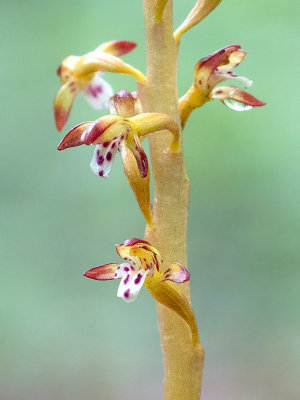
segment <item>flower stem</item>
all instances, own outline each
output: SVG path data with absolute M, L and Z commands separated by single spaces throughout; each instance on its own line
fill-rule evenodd
M 189 181 L 186 175 L 183 153 L 176 154 L 169 152 L 171 137 L 161 132 L 152 134 L 149 139 L 155 194 L 153 209 L 154 226 L 146 228 L 145 239 L 159 249 L 166 266 L 175 261 L 187 265 L 186 247 L 189 194 Z M 144 112 L 158 112 L 167 114 L 180 125 L 180 115 L 178 106 L 177 85 L 177 46 L 173 37 L 172 0 L 168 1 L 161 19 L 155 18 L 155 9 L 157 0 L 143 0 L 147 53 L 147 79 L 145 84 L 139 84 L 139 92 Z M 200 399 L 202 373 L 204 358 L 203 347 L 199 344 L 193 345 L 191 333 L 185 321 L 163 305 L 157 303 L 159 328 L 164 362 L 164 400 L 196 400 Z M 190 300 L 190 290 L 188 282 L 180 285 L 173 286 Z

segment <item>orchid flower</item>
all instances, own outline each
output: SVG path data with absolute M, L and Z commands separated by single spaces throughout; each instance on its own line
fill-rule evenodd
M 196 64 L 194 74 L 194 82 L 192 86 L 184 96 L 179 101 L 179 105 L 181 113 L 182 126 L 184 126 L 191 112 L 196 108 L 200 107 L 207 102 L 211 100 L 217 99 L 221 101 L 230 108 L 239 111 L 249 110 L 254 107 L 264 106 L 265 103 L 257 99 L 252 95 L 237 87 L 231 86 L 215 86 L 222 82 L 228 80 L 238 80 L 242 82 L 246 89 L 252 85 L 252 81 L 245 77 L 236 75 L 233 71 L 241 62 L 244 58 L 246 54 L 239 45 L 231 45 L 221 49 L 210 55 L 202 59 Z
M 118 57 L 131 51 L 136 47 L 136 43 L 127 41 L 111 41 L 103 44 L 93 51 L 83 56 L 68 56 L 60 65 L 56 73 L 60 76 L 62 85 L 55 98 L 54 103 L 54 108 L 56 125 L 58 130 L 62 130 L 68 119 L 72 106 L 74 100 L 78 93 L 82 92 L 87 101 L 96 109 L 108 108 L 109 103 L 109 99 L 113 94 L 113 89 L 106 81 L 101 78 L 102 71 L 130 74 L 140 81 L 144 81 L 145 78 L 142 73 L 120 59 Z
M 143 215 L 149 227 L 153 225 L 153 221 L 150 200 L 150 176 L 149 169 L 146 176 L 140 174 L 134 155 L 128 148 L 124 140 L 121 144 L 121 153 L 125 174 L 131 187 Z M 133 92 L 131 93 L 125 90 L 119 90 L 110 100 L 110 110 L 111 114 L 115 114 L 125 118 L 129 118 L 141 113 L 142 113 L 142 107 L 137 93 Z
M 91 269 L 84 273 L 84 276 L 96 280 L 103 281 L 117 279 L 121 280 L 117 292 L 117 296 L 121 298 L 126 302 L 131 302 L 136 299 L 141 288 L 145 286 L 156 300 L 174 311 L 184 319 L 190 327 L 195 343 L 198 339 L 197 326 L 194 314 L 188 300 L 167 282 L 172 282 L 178 284 L 184 283 L 190 279 L 190 275 L 186 268 L 179 263 L 173 263 L 166 268 L 164 266 L 159 251 L 148 242 L 140 239 L 133 238 L 125 241 L 124 244 L 116 244 L 116 250 L 119 256 L 126 261 L 120 264 L 114 263 L 105 264 Z
M 176 122 L 166 115 L 158 113 L 142 113 L 129 118 L 125 118 L 118 115 L 110 115 L 104 116 L 92 122 L 83 122 L 72 129 L 59 144 L 58 150 L 63 150 L 70 147 L 75 147 L 84 144 L 88 145 L 95 144 L 94 154 L 90 166 L 93 172 L 100 177 L 107 178 L 112 166 L 115 156 L 118 152 L 122 152 L 122 158 L 126 175 L 133 190 L 145 219 L 149 225 L 152 225 L 152 218 L 150 204 L 148 163 L 147 157 L 140 143 L 148 134 L 159 131 L 167 130 L 172 134 L 173 138 L 170 144 L 170 151 L 176 153 L 180 151 L 179 128 Z M 120 109 L 129 106 L 115 101 L 114 106 Z
M 171 118 L 164 114 L 158 113 L 142 113 L 130 118 L 126 118 L 116 115 L 110 115 L 104 116 L 92 122 L 84 122 L 78 125 L 69 132 L 59 144 L 58 150 L 62 150 L 71 147 L 75 147 L 84 144 L 89 145 L 94 144 L 96 146 L 92 160 L 90 165 L 93 172 L 101 177 L 107 177 L 111 169 L 116 153 L 120 151 L 120 146 L 123 142 L 134 156 L 141 176 L 146 177 L 148 173 L 148 162 L 147 157 L 141 145 L 140 139 L 153 132 L 164 130 L 169 130 L 173 136 L 173 140 L 170 146 L 170 150 L 175 152 L 179 151 L 179 129 L 177 124 Z

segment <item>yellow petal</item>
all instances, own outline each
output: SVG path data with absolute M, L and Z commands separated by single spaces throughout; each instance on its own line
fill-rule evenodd
M 152 217 L 150 203 L 149 173 L 143 178 L 140 173 L 134 156 L 130 150 L 126 146 L 125 142 L 123 142 L 121 150 L 122 159 L 123 161 L 125 174 L 132 189 L 142 213 L 148 225 L 152 226 L 153 222 Z
M 202 20 L 218 6 L 221 1 L 222 0 L 198 0 L 196 4 L 187 17 L 178 29 L 175 31 L 174 36 L 175 40 L 180 41 L 182 35 L 187 31 L 197 24 Z
M 69 81 L 61 87 L 54 100 L 54 110 L 56 126 L 59 131 L 61 131 L 65 125 L 68 119 L 72 106 L 74 100 L 79 90 L 77 85 L 75 81 Z
M 68 56 L 67 58 L 63 60 L 63 61 L 60 65 L 57 70 L 57 74 L 60 76 L 62 85 L 64 84 L 73 77 L 73 73 L 75 64 L 79 59 L 81 57 L 75 56 Z
M 167 307 L 172 310 L 176 313 L 183 319 L 184 319 L 189 326 L 194 346 L 199 346 L 199 340 L 198 329 L 196 319 L 192 308 L 186 297 L 185 297 L 176 290 L 170 284 L 165 281 L 158 282 L 150 277 L 146 278 L 145 285 L 154 299 Z
M 120 73 L 131 75 L 141 82 L 145 82 L 145 76 L 141 72 L 130 65 L 124 62 L 119 58 L 107 53 L 103 52 L 101 54 L 94 52 L 80 58 L 76 64 L 74 71 L 75 75 L 80 76 L 84 76 L 92 74 L 101 71 Z
M 179 128 L 177 123 L 171 118 L 165 114 L 159 113 L 142 113 L 130 118 L 128 118 L 134 125 L 140 137 L 146 136 L 146 135 L 156 131 L 167 130 L 173 135 L 173 139 L 170 145 L 170 150 L 173 152 L 180 152 L 180 143 Z

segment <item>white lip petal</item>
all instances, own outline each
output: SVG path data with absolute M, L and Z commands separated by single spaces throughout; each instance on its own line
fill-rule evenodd
M 96 109 L 104 109 L 109 107 L 109 98 L 114 95 L 111 85 L 103 79 L 101 77 L 99 72 L 91 80 L 89 84 L 83 91 L 83 95 L 90 104 Z
M 120 269 L 117 273 L 117 276 L 121 276 L 119 275 L 122 274 L 122 279 L 118 289 L 117 296 L 121 298 L 126 302 L 132 302 L 137 298 L 138 294 L 142 287 L 149 271 L 147 270 L 141 269 L 136 272 L 133 267 L 131 269 L 130 266 L 125 269 L 125 267 L 121 272 Z
M 119 150 L 119 138 L 106 144 L 99 144 L 95 146 L 93 157 L 91 161 L 90 166 L 93 172 L 100 177 L 108 178 L 110 172 L 112 168 L 113 162 L 116 154 Z

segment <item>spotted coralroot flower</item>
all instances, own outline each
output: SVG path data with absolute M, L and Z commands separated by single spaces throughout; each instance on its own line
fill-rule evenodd
M 63 150 L 70 147 L 75 147 L 83 144 L 90 145 L 92 144 L 96 146 L 93 158 L 90 165 L 93 172 L 101 177 L 108 177 L 116 153 L 120 151 L 120 147 L 122 142 L 133 155 L 136 161 L 141 176 L 146 177 L 148 173 L 148 162 L 147 157 L 141 145 L 141 140 L 150 133 L 162 130 L 167 130 L 174 136 L 170 146 L 170 150 L 175 152 L 179 151 L 179 129 L 177 124 L 171 118 L 164 114 L 158 113 L 142 113 L 130 118 L 126 118 L 116 115 L 110 115 L 104 116 L 92 122 L 84 122 L 78 125 L 69 132 L 59 144 L 58 150 Z
M 238 80 L 242 82 L 246 88 L 250 87 L 253 83 L 247 78 L 236 75 L 233 71 L 241 62 L 244 58 L 246 54 L 239 45 L 231 45 L 221 49 L 210 55 L 202 59 L 196 64 L 194 72 L 194 82 L 192 86 L 189 90 L 179 101 L 182 122 L 182 126 L 184 126 L 191 112 L 196 108 L 200 107 L 208 101 L 216 99 L 220 100 L 229 107 L 237 111 L 241 111 L 248 110 L 254 107 L 264 106 L 266 104 L 240 88 L 233 86 L 220 86 L 216 87 L 219 83 L 228 80 Z
M 128 148 L 125 140 L 121 144 L 121 154 L 124 167 L 124 171 L 126 176 L 135 196 L 142 213 L 148 225 L 152 225 L 153 224 L 150 200 L 150 177 L 149 168 L 146 176 L 140 174 L 134 155 Z M 110 100 L 110 110 L 111 114 L 115 114 L 125 118 L 129 118 L 141 113 L 142 113 L 142 107 L 136 92 L 131 93 L 125 90 L 119 90 Z
M 195 343 L 198 341 L 197 325 L 193 311 L 187 299 L 183 296 L 171 285 L 167 282 L 173 282 L 180 284 L 189 280 L 190 275 L 186 268 L 179 263 L 173 263 L 166 268 L 163 264 L 159 251 L 148 242 L 140 239 L 133 238 L 127 240 L 122 244 L 115 245 L 118 255 L 126 261 L 120 264 L 112 263 L 99 266 L 91 269 L 84 273 L 86 277 L 101 281 L 117 279 L 121 280 L 117 293 L 117 296 L 121 298 L 126 302 L 131 302 L 136 299 L 141 288 L 145 286 L 156 300 L 174 311 L 188 323 Z
M 128 74 L 133 76 L 140 81 L 144 81 L 145 77 L 140 71 L 125 63 L 118 57 L 131 51 L 136 47 L 136 43 L 127 41 L 111 41 L 101 45 L 95 50 L 83 56 L 69 56 L 62 62 L 57 71 L 60 78 L 62 86 L 55 97 L 54 104 L 54 110 L 57 129 L 62 130 L 67 121 L 72 107 L 74 99 L 79 92 L 82 92 L 87 101 L 96 109 L 108 108 L 109 99 L 113 94 L 113 89 L 101 76 L 101 72 L 111 72 Z

